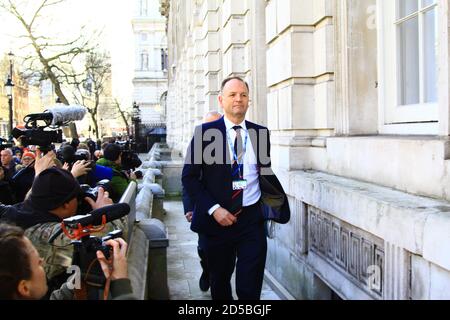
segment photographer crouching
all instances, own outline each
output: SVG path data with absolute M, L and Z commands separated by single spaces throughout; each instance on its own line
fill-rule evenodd
M 21 228 L 1 223 L 0 226 L 0 284 L 0 300 L 23 299 L 40 299 L 45 296 L 48 290 L 44 268 L 44 260 Z M 105 277 L 111 280 L 110 291 L 113 300 L 130 300 L 135 299 L 132 293 L 131 285 L 128 278 L 126 254 L 127 248 L 127 243 L 123 240 L 119 238 L 105 242 L 112 248 L 112 262 L 106 260 L 104 255 L 100 250 L 96 253 Z M 74 293 L 69 283 L 64 283 L 61 288 L 51 292 L 50 300 L 69 300 L 74 298 Z

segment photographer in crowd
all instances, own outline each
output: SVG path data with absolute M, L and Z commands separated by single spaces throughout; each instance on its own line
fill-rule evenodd
M 10 184 L 5 178 L 5 172 L 4 168 L 0 165 L 0 203 L 7 205 L 11 205 L 15 202 L 13 194 L 11 189 Z
M 133 172 L 129 175 L 123 171 L 122 165 L 122 149 L 119 144 L 110 143 L 106 145 L 103 151 L 103 157 L 97 161 L 97 164 L 106 167 L 111 168 L 113 172 L 113 176 L 111 180 L 111 186 L 113 190 L 113 195 L 110 195 L 114 202 L 118 202 L 128 186 L 130 180 L 136 180 L 136 176 Z
M 11 222 L 25 229 L 26 235 L 34 244 L 45 261 L 45 267 L 47 276 L 49 280 L 49 286 L 54 289 L 59 288 L 62 283 L 67 280 L 66 269 L 72 264 L 72 258 L 73 248 L 69 245 L 70 241 L 63 235 L 58 236 L 54 241 L 52 246 L 48 243 L 51 236 L 59 230 L 61 221 L 76 214 L 77 212 L 79 197 L 82 195 L 80 185 L 71 173 L 63 169 L 53 167 L 44 170 L 38 174 L 33 183 L 30 195 L 23 203 L 13 206 L 3 214 L 2 219 L 4 221 Z M 86 201 L 91 205 L 92 209 L 96 209 L 112 204 L 112 200 L 108 197 L 108 193 L 100 187 L 96 201 L 86 197 L 80 201 Z
M 27 193 L 30 189 L 32 185 L 35 176 L 34 163 L 36 157 L 34 153 L 28 151 L 23 154 L 21 164 L 16 166 L 16 170 L 20 166 L 23 168 L 19 169 L 12 179 L 11 184 L 14 191 L 17 203 L 23 202 Z
M 40 299 L 44 297 L 48 290 L 44 268 L 44 259 L 40 257 L 38 252 L 32 243 L 20 228 L 6 224 L 0 224 L 0 284 L 0 300 L 23 299 Z M 112 262 L 107 261 L 102 252 L 97 250 L 97 257 L 106 278 L 111 280 L 110 289 L 111 296 L 115 300 L 128 300 L 135 299 L 132 293 L 131 284 L 128 278 L 126 254 L 127 249 L 127 245 L 124 240 L 117 238 L 118 239 L 106 241 L 107 245 L 111 246 L 113 259 Z M 74 291 L 65 282 L 60 289 L 51 292 L 50 300 L 65 300 L 74 299 Z

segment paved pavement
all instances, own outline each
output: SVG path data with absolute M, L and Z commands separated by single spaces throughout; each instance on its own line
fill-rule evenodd
M 168 283 L 171 300 L 211 300 L 210 291 L 206 292 L 202 292 L 199 288 L 199 280 L 201 273 L 201 268 L 197 252 L 197 234 L 193 232 L 189 229 L 189 224 L 184 217 L 183 212 L 182 202 L 177 200 L 166 200 L 163 205 L 166 212 L 164 224 L 168 227 L 169 237 L 169 246 L 167 250 L 168 276 Z M 280 300 L 277 294 L 264 282 L 261 300 Z M 234 276 L 232 281 L 234 293 Z M 235 298 L 238 297 L 234 294 Z

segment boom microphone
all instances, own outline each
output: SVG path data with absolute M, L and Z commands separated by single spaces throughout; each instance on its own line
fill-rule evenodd
M 85 215 L 79 215 L 64 219 L 63 221 L 66 227 L 75 228 L 79 225 L 85 227 L 91 225 L 97 226 L 102 224 L 102 218 L 105 214 L 106 218 L 106 223 L 120 218 L 127 215 L 130 211 L 130 206 L 126 203 L 119 203 L 100 208 L 92 211 Z
M 74 121 L 78 121 L 83 119 L 86 113 L 86 108 L 79 106 L 73 105 L 75 106 L 65 106 L 50 108 L 46 111 L 52 114 L 52 122 L 51 124 L 55 126 L 62 125 L 69 122 Z
M 63 106 L 53 107 L 46 110 L 42 113 L 30 114 L 25 117 L 24 121 L 28 123 L 34 121 L 42 120 L 46 122 L 47 125 L 58 126 L 64 125 L 70 122 L 74 121 L 78 121 L 83 119 L 86 113 L 86 108 L 81 106 L 75 105 L 71 105 L 69 106 Z

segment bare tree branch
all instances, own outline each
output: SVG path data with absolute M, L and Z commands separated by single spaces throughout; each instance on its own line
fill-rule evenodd
M 96 35 L 95 33 L 90 39 L 87 40 L 83 32 L 84 27 L 81 28 L 79 36 L 72 40 L 65 43 L 57 42 L 52 42 L 50 37 L 42 35 L 38 35 L 35 27 L 40 26 L 39 19 L 44 16 L 44 12 L 48 7 L 57 5 L 67 0 L 39 0 L 38 5 L 31 16 L 31 20 L 27 23 L 25 15 L 21 11 L 19 5 L 16 5 L 16 1 L 10 0 L 0 0 L 0 8 L 1 8 L 16 18 L 25 31 L 24 37 L 29 40 L 28 46 L 34 49 L 34 55 L 23 60 L 30 68 L 30 77 L 41 75 L 41 79 L 49 79 L 52 83 L 56 94 L 64 104 L 69 104 L 69 101 L 63 93 L 62 88 L 62 84 L 75 84 L 78 78 L 83 77 L 84 72 L 75 72 L 72 67 L 72 64 L 76 58 L 88 53 L 93 50 L 94 46 L 90 45 Z M 71 133 L 72 137 L 77 137 L 76 127 L 71 123 Z M 20 7 L 24 8 L 28 3 L 22 3 Z M 37 67 L 38 62 L 41 66 Z

